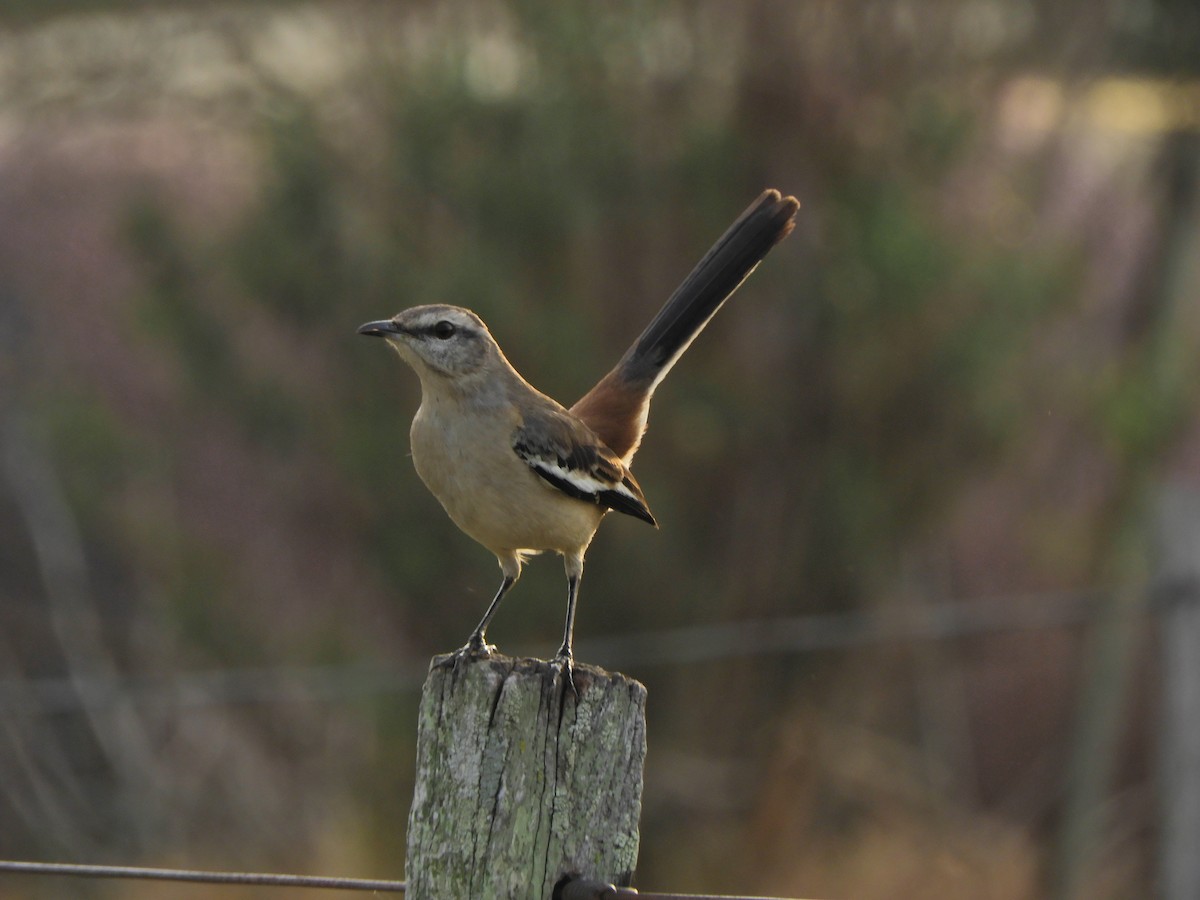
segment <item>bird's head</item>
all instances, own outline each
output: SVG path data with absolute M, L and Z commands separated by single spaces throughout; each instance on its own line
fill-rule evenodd
M 425 305 L 405 310 L 388 319 L 366 323 L 357 330 L 360 334 L 382 337 L 417 373 L 424 381 L 430 375 L 452 380 L 464 378 L 487 369 L 491 361 L 501 358 L 499 348 L 481 319 L 469 310 L 451 305 Z

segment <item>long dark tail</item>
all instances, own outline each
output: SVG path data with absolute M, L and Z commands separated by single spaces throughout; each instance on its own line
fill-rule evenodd
M 799 205 L 797 199 L 769 189 L 747 208 L 703 257 L 613 369 L 599 383 L 573 406 L 571 411 L 592 428 L 628 465 L 644 433 L 649 402 L 655 388 L 724 302 L 734 293 L 773 246 L 791 232 Z

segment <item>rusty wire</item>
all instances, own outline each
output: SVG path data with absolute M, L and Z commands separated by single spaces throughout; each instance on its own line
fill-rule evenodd
M 127 879 L 233 885 L 349 890 L 401 893 L 405 892 L 405 883 L 400 881 L 263 873 L 213 871 L 0 860 L 0 873 L 92 879 Z M 780 898 L 753 897 L 738 895 L 683 894 L 650 892 L 645 894 L 633 888 L 620 888 L 610 884 L 576 877 L 559 884 L 554 893 L 554 900 L 621 900 L 626 897 L 641 900 L 784 900 Z
M 624 900 L 624 898 L 637 898 L 637 900 L 785 900 L 785 898 L 753 897 L 738 895 L 682 894 L 653 892 L 645 893 L 629 887 L 620 887 L 579 877 L 574 877 L 560 883 L 555 889 L 552 900 Z
M 88 879 L 131 879 L 218 884 L 394 892 L 401 893 L 406 889 L 403 881 L 396 881 L 262 873 L 206 871 L 116 866 L 14 861 L 0 861 L 0 873 L 83 878 Z

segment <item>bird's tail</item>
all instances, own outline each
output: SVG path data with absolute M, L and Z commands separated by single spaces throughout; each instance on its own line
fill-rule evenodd
M 776 243 L 792 232 L 799 201 L 774 189 L 765 191 L 734 222 L 703 257 L 613 369 L 598 384 L 574 405 L 571 411 L 593 429 L 628 465 L 644 433 L 650 397 L 659 383 L 724 302 L 728 299 Z

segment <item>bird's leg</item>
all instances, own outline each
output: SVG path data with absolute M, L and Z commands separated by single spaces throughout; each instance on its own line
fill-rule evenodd
M 481 620 L 471 634 L 466 645 L 457 652 L 459 654 L 488 658 L 495 649 L 495 645 L 487 645 L 485 638 L 486 629 L 495 615 L 504 596 L 516 581 L 516 577 L 505 574 L 499 588 Z
M 556 655 L 554 662 L 562 666 L 565 679 L 573 694 L 578 695 L 572 678 L 573 656 L 573 630 L 579 583 L 581 579 L 581 571 L 572 571 L 568 562 L 568 592 L 567 611 L 564 632 L 563 642 Z
M 456 671 L 459 663 L 466 658 L 489 658 L 496 648 L 486 643 L 485 631 L 496 612 L 503 597 L 516 581 L 518 577 L 505 574 L 500 586 L 483 617 L 471 634 L 466 644 L 442 659 L 439 665 Z
M 505 574 L 500 586 L 481 620 L 471 634 L 466 644 L 447 656 L 442 658 L 438 664 L 439 667 L 445 667 L 456 672 L 461 661 L 471 658 L 488 659 L 496 649 L 495 645 L 486 644 L 485 631 L 496 612 L 503 597 L 516 581 L 516 577 Z
M 568 592 L 567 611 L 564 630 L 563 642 L 556 655 L 556 659 L 570 661 L 573 657 L 573 630 L 580 575 L 568 575 Z

